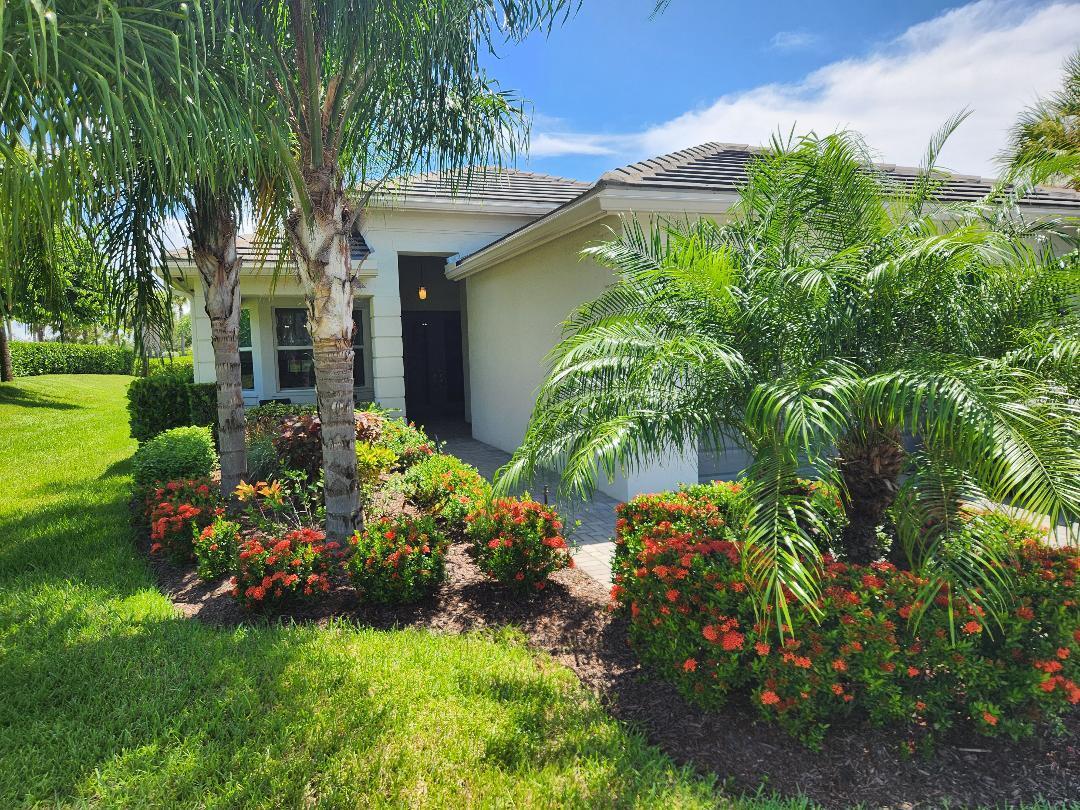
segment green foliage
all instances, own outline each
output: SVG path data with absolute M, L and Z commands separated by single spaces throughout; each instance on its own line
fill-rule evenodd
M 1029 737 L 1039 724 L 1052 724 L 1080 700 L 1080 615 L 1074 603 L 1080 559 L 1074 552 L 1044 547 L 1039 534 L 999 514 L 965 514 L 963 531 L 992 537 L 1007 552 L 1016 577 L 1013 605 L 996 622 L 981 606 L 942 586 L 926 600 L 923 580 L 886 562 L 854 567 L 824 555 L 819 619 L 806 611 L 793 610 L 782 642 L 777 645 L 752 593 L 753 582 L 742 563 L 747 529 L 732 514 L 730 497 L 716 503 L 682 492 L 641 497 L 619 508 L 613 600 L 629 614 L 631 642 L 642 659 L 678 686 L 686 697 L 705 706 L 719 706 L 730 697 L 747 695 L 763 716 L 814 747 L 820 745 L 829 726 L 847 717 L 907 731 L 910 750 L 961 724 L 989 736 Z
M 228 574 L 237 567 L 240 539 L 240 524 L 217 516 L 213 523 L 207 526 L 200 532 L 196 530 L 193 542 L 193 549 L 197 564 L 197 573 L 200 579 L 208 582 L 220 579 Z
M 400 419 L 384 419 L 381 424 L 375 443 L 392 451 L 398 459 L 396 466 L 398 470 L 404 470 L 435 452 L 434 444 L 421 429 Z
M 22 377 L 51 374 L 131 374 L 134 358 L 132 350 L 125 346 L 98 345 L 46 342 L 10 342 L 10 349 L 15 377 Z
M 249 436 L 266 435 L 271 437 L 279 432 L 283 423 L 290 418 L 302 416 L 317 416 L 317 410 L 315 405 L 293 404 L 271 402 L 246 409 L 246 425 Z
M 251 481 L 269 481 L 275 478 L 280 468 L 280 462 L 271 436 L 260 434 L 249 437 L 246 442 L 248 466 L 248 476 Z
M 543 589 L 550 574 L 573 565 L 569 547 L 562 534 L 563 524 L 555 509 L 526 498 L 499 498 L 485 503 L 467 517 L 467 535 L 481 570 L 494 579 L 517 590 Z
M 128 409 L 132 437 L 141 442 L 145 442 L 162 432 L 171 428 L 195 425 L 216 428 L 216 385 L 212 383 L 198 384 L 191 382 L 190 368 L 182 364 L 174 367 L 158 368 L 151 376 L 138 378 L 131 382 L 128 388 Z
M 164 356 L 156 358 L 150 358 L 148 362 L 149 376 L 155 376 L 160 374 L 175 375 L 183 378 L 190 383 L 194 383 L 194 376 L 193 355 L 186 355 Z
M 391 449 L 365 442 L 357 441 L 356 448 L 358 481 L 362 495 L 366 498 L 370 498 L 371 494 L 393 467 L 397 461 L 397 457 Z
M 137 486 L 146 487 L 162 482 L 208 476 L 217 464 L 217 455 L 213 442 L 211 430 L 206 427 L 189 426 L 173 428 L 164 431 L 140 446 L 132 460 L 132 475 Z
M 443 580 L 445 575 L 444 562 L 447 541 L 432 518 L 428 516 L 397 515 L 369 521 L 350 541 L 352 552 L 346 564 L 350 578 L 364 600 L 385 604 L 410 603 L 428 597 Z
M 584 253 L 616 273 L 616 282 L 569 317 L 522 446 L 499 478 L 500 488 L 527 481 L 540 469 L 560 470 L 565 490 L 592 490 L 599 475 L 635 469 L 675 450 L 737 446 L 754 459 L 747 471 L 751 510 L 743 557 L 760 604 L 775 625 L 791 621 L 786 592 L 813 614 L 820 598 L 820 554 L 830 547 L 853 561 L 870 562 L 883 554 L 880 529 L 890 519 L 896 526 L 895 554 L 933 582 L 946 573 L 952 585 L 994 612 L 1009 605 L 1009 576 L 993 566 L 1000 559 L 979 544 L 944 567 L 936 559 L 963 503 L 1007 502 L 1069 524 L 1080 518 L 1080 395 L 1075 385 L 1080 359 L 1080 265 L 1054 256 L 1052 233 L 1066 234 L 1063 222 L 1021 219 L 1013 197 L 998 195 L 970 204 L 947 204 L 937 199 L 936 157 L 958 118 L 934 137 L 918 181 L 905 186 L 868 169 L 869 149 L 851 133 L 778 142 L 751 162 L 730 222 L 655 223 L 648 233 L 635 218 L 626 221 L 624 233 Z M 844 515 L 798 482 L 807 475 L 836 489 Z M 907 453 L 903 438 L 912 438 L 919 451 Z
M 1075 189 L 1080 189 L 1080 126 L 1076 123 L 1080 111 L 1080 48 L 1067 58 L 1063 66 L 1063 81 L 1060 89 L 1024 110 L 1010 133 L 1010 141 L 1004 157 L 1010 168 L 1036 182 L 1049 181 L 1066 184 Z
M 403 494 L 407 500 L 422 509 L 443 519 L 446 531 L 454 537 L 463 537 L 466 516 L 488 501 L 492 497 L 491 487 L 474 467 L 449 454 L 436 453 L 419 461 L 401 473 L 396 474 L 388 483 L 389 488 Z

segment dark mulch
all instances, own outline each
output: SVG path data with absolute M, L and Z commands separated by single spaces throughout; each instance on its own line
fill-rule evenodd
M 745 697 L 735 697 L 722 711 L 706 712 L 686 702 L 673 688 L 640 666 L 628 646 L 625 621 L 607 611 L 607 590 L 577 569 L 558 573 L 543 592 L 517 598 L 483 576 L 460 544 L 453 547 L 447 557 L 447 580 L 433 598 L 414 606 L 380 607 L 360 604 L 352 588 L 341 582 L 324 598 L 273 616 L 278 619 L 321 623 L 340 616 L 382 630 L 409 626 L 456 633 L 511 624 L 521 629 L 533 645 L 574 670 L 585 684 L 597 692 L 614 715 L 642 729 L 649 739 L 678 761 L 719 775 L 734 790 L 756 791 L 759 787 L 790 796 L 802 794 L 826 806 L 916 807 L 1014 804 L 1039 798 L 1052 802 L 1080 802 L 1080 711 L 1069 716 L 1065 738 L 1045 734 L 1017 743 L 961 733 L 941 742 L 932 757 L 900 758 L 900 734 L 861 726 L 832 729 L 821 752 L 812 752 L 777 729 L 758 720 Z M 219 626 L 266 620 L 241 609 L 229 595 L 227 585 L 201 583 L 191 569 L 151 557 L 158 582 L 184 615 Z

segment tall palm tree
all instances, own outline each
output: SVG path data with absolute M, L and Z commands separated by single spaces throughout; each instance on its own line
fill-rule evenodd
M 825 530 L 797 476 L 807 473 L 837 483 L 848 523 L 828 544 L 850 561 L 865 563 L 882 557 L 878 527 L 895 523 L 894 555 L 926 575 L 931 591 L 949 581 L 992 608 L 1003 606 L 1007 578 L 991 539 L 947 554 L 961 503 L 1008 503 L 1059 519 L 1080 516 L 1080 412 L 1076 371 L 1080 362 L 1080 265 L 1036 251 L 1038 232 L 1052 223 L 1026 224 L 1012 216 L 1009 199 L 951 206 L 937 200 L 933 161 L 956 120 L 933 140 L 921 180 L 905 188 L 870 168 L 866 149 L 855 135 L 811 136 L 775 145 L 751 164 L 730 223 L 659 224 L 650 233 L 631 219 L 622 234 L 584 253 L 616 273 L 612 286 L 569 316 L 564 339 L 556 346 L 523 444 L 499 478 L 504 486 L 529 477 L 540 467 L 561 468 L 564 488 L 588 492 L 599 474 L 635 467 L 674 448 L 694 452 L 702 440 L 715 448 L 735 443 L 754 457 L 747 473 L 754 505 L 745 547 L 746 569 L 778 620 L 787 615 L 786 591 L 815 611 L 821 550 L 814 529 Z
M 524 131 L 524 108 L 486 76 L 479 64 L 480 51 L 500 40 L 516 40 L 570 12 L 576 0 L 294 0 L 270 5 L 254 0 L 235 0 L 240 36 L 247 44 L 247 79 L 275 99 L 270 111 L 275 123 L 265 143 L 280 155 L 288 185 L 287 199 L 277 201 L 279 209 L 288 208 L 285 229 L 306 294 L 322 431 L 327 533 L 338 540 L 350 535 L 360 518 L 355 457 L 352 320 L 355 280 L 348 241 L 372 193 L 387 181 L 420 167 L 454 173 L 474 164 L 498 163 L 515 152 Z

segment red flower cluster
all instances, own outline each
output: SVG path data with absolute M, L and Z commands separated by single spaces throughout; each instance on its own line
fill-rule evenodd
M 529 499 L 501 498 L 479 507 L 466 518 L 466 536 L 470 540 L 480 568 L 487 574 L 500 582 L 519 588 L 543 589 L 548 576 L 554 572 L 573 565 L 568 544 L 561 532 L 563 525 L 554 509 Z
M 381 603 L 405 603 L 417 601 L 430 594 L 444 578 L 444 559 L 447 542 L 433 518 L 401 515 L 369 522 L 362 531 L 351 538 L 352 554 L 345 565 L 350 577 L 364 599 Z
M 325 534 L 317 529 L 303 528 L 289 532 L 280 538 L 258 534 L 241 541 L 237 557 L 236 572 L 232 579 L 232 594 L 248 607 L 262 607 L 300 595 L 309 596 L 329 590 L 331 573 L 342 556 L 338 542 L 325 542 Z
M 780 646 L 775 644 L 773 622 L 759 622 L 748 583 L 743 578 L 739 537 L 743 504 L 728 485 L 641 497 L 620 507 L 613 601 L 629 613 L 631 642 L 642 658 L 670 676 L 688 698 L 707 706 L 719 705 L 733 693 L 748 694 L 762 713 L 811 745 L 819 744 L 831 721 L 851 713 L 875 723 L 909 728 L 914 739 L 965 721 L 984 734 L 1017 736 L 1032 733 L 1035 721 L 1052 719 L 1080 701 L 1080 611 L 1076 610 L 1076 582 L 1080 559 L 1074 552 L 1041 546 L 1025 528 L 998 516 L 979 516 L 1016 549 L 1012 573 L 1018 605 L 999 631 L 980 605 L 966 602 L 940 582 L 928 605 L 919 600 L 931 584 L 885 562 L 856 567 L 826 556 L 818 605 L 824 618 L 815 623 L 807 611 L 793 609 Z
M 222 513 L 221 500 L 216 490 L 208 479 L 191 479 L 179 481 L 171 481 L 147 494 L 146 513 L 150 527 L 151 553 L 164 551 L 174 558 L 187 560 L 192 556 L 192 542 L 195 535 L 214 520 L 215 516 Z

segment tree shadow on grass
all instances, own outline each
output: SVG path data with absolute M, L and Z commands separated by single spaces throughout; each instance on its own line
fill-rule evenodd
M 45 396 L 15 385 L 0 384 L 0 405 L 9 405 L 30 408 L 39 408 L 55 410 L 79 410 L 86 408 L 76 403 Z

